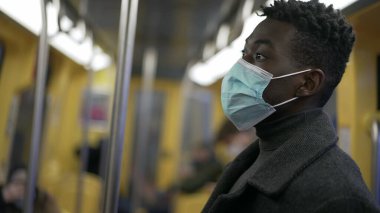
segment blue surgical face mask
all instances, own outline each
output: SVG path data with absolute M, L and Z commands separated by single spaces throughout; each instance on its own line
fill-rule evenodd
M 240 131 L 249 129 L 275 112 L 275 107 L 291 102 L 299 97 L 295 97 L 280 103 L 273 106 L 265 102 L 262 96 L 265 89 L 272 79 L 279 79 L 310 71 L 311 69 L 304 70 L 276 77 L 275 77 L 270 73 L 256 66 L 249 63 L 243 59 L 240 59 L 231 69 L 223 79 L 222 83 L 221 96 L 222 107 L 225 114 Z

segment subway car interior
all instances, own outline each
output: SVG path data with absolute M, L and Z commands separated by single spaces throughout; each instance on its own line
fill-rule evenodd
M 247 146 L 257 139 L 254 129 L 240 132 L 228 121 L 223 112 L 220 99 L 222 78 L 239 58 L 246 39 L 264 18 L 260 14 L 260 6 L 273 4 L 272 0 L 107 0 L 0 0 L 0 186 L 2 190 L 11 180 L 23 184 L 23 197 L 15 204 L 21 212 L 103 213 L 120 212 L 160 212 L 187 213 L 200 212 L 208 198 L 222 169 Z M 343 78 L 325 108 L 332 120 L 339 138 L 339 146 L 354 159 L 361 171 L 365 182 L 378 202 L 380 202 L 380 33 L 380 0 L 318 0 L 341 10 L 353 26 L 357 38 Z M 41 197 L 46 203 L 40 210 L 35 200 Z

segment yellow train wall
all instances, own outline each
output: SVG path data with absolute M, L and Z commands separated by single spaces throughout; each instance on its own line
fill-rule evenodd
M 43 132 L 43 138 L 39 179 L 39 185 L 51 193 L 65 212 L 73 212 L 75 208 L 79 167 L 79 160 L 75 154 L 75 150 L 79 147 L 83 138 L 82 127 L 80 121 L 84 87 L 88 78 L 88 74 L 85 69 L 52 48 L 50 57 L 51 79 L 46 91 L 48 99 L 46 110 L 45 128 Z M 2 104 L 0 106 L 0 128 L 6 130 L 12 98 L 20 93 L 22 89 L 31 87 L 34 83 L 33 73 L 35 68 L 38 38 L 5 16 L 0 16 L 0 23 L 1 27 L 0 40 L 5 44 L 6 50 L 0 82 Z M 155 80 L 154 89 L 165 93 L 165 103 L 162 124 L 162 132 L 160 140 L 157 181 L 159 189 L 165 190 L 175 181 L 180 154 L 179 152 L 182 133 L 182 115 L 183 111 L 181 82 L 168 80 Z M 130 167 L 131 146 L 132 142 L 135 117 L 135 94 L 141 87 L 141 79 L 133 77 L 131 83 L 128 105 L 124 152 L 121 176 L 121 193 L 125 195 L 131 174 Z M 83 208 L 84 212 L 96 212 L 97 208 L 93 208 L 89 201 L 99 202 L 102 181 L 98 178 L 88 174 L 85 179 L 85 192 Z M 94 88 L 101 88 L 109 93 L 112 98 L 113 93 L 115 76 L 115 66 L 94 74 Z M 0 135 L 2 141 L 0 145 L 0 164 L 4 167 L 7 163 L 10 141 L 8 136 L 4 130 Z M 109 135 L 107 131 L 100 132 L 96 130 L 90 129 L 90 144 L 94 145 L 98 138 Z
M 22 90 L 32 85 L 33 79 L 33 73 L 35 66 L 36 59 L 35 54 L 36 50 L 36 38 L 31 36 L 27 31 L 17 25 L 11 20 L 0 14 L 0 24 L 1 28 L 0 33 L 0 40 L 5 46 L 5 55 L 1 69 L 0 84 L 0 98 L 1 102 L 0 107 L 0 129 L 2 130 L 0 133 L 0 165 L 3 171 L 1 172 L 3 175 L 7 163 L 9 150 L 11 139 L 6 130 L 7 130 L 10 124 L 8 122 L 10 109 L 11 107 L 13 98 Z
M 83 137 L 82 132 L 82 126 L 80 122 L 83 89 L 85 87 L 88 75 L 85 69 L 58 52 L 51 47 L 50 53 L 51 79 L 46 91 L 47 99 L 45 125 L 43 132 L 43 139 L 40 160 L 39 185 L 52 194 L 64 212 L 74 212 L 77 189 L 77 181 L 79 170 L 79 162 L 74 150 L 79 147 Z M 38 38 L 1 13 L 0 22 L 1 29 L 0 34 L 0 40 L 5 46 L 5 55 L 1 69 L 0 84 L 0 97 L 2 101 L 0 105 L 0 126 L 1 130 L 0 157 L 1 177 L 0 181 L 3 182 L 8 163 L 11 136 L 6 131 L 9 124 L 9 116 L 11 109 L 12 99 L 20 94 L 22 90 L 33 87 L 35 80 L 35 76 Z M 83 202 L 83 212 L 95 212 L 98 208 L 93 202 L 98 203 L 100 198 L 101 182 L 97 177 L 86 175 L 85 180 L 85 190 Z M 115 70 L 111 68 L 94 74 L 94 88 L 100 87 L 112 93 Z M 90 131 L 90 144 L 92 144 L 105 134 L 102 132 Z
M 377 59 L 380 53 L 380 41 L 379 43 L 380 31 L 378 25 L 378 15 L 380 11 L 380 3 L 376 3 L 368 8 L 364 9 L 349 17 L 350 22 L 353 24 L 357 37 L 349 63 L 341 83 L 337 90 L 337 101 L 338 123 L 340 138 L 342 146 L 347 146 L 349 152 L 360 168 L 367 186 L 371 187 L 373 179 L 372 164 L 372 153 L 373 149 L 371 139 L 370 130 L 370 126 L 372 119 L 378 117 L 379 113 L 376 108 L 377 102 Z

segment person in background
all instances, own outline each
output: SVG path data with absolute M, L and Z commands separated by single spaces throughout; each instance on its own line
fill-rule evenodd
M 179 188 L 182 193 L 192 193 L 200 190 L 204 190 L 208 191 L 212 190 L 224 167 L 226 165 L 251 143 L 255 138 L 254 130 L 240 131 L 234 126 L 232 122 L 226 119 L 222 124 L 218 131 L 214 140 L 210 143 L 200 143 L 191 150 L 191 164 L 188 166 L 184 166 L 180 171 L 180 179 Z
M 288 213 L 316 213 L 335 212 L 348 213 L 361 212 L 365 213 L 380 212 L 378 207 L 362 178 L 359 168 L 352 159 L 337 146 L 338 137 L 329 117 L 322 109 L 341 79 L 346 67 L 355 39 L 355 35 L 351 26 L 339 11 L 318 1 L 276 0 L 272 5 L 262 8 L 262 16 L 267 16 L 246 40 L 242 56 L 222 80 L 221 97 L 223 111 L 239 130 L 248 130 L 255 126 L 258 139 L 237 156 L 226 168 L 203 209 L 203 213 L 255 212 Z
M 17 166 L 11 169 L 7 178 L 6 184 L 0 187 L 0 213 L 22 213 L 24 209 L 23 206 L 26 192 L 27 170 L 25 166 Z M 35 192 L 34 207 L 34 212 L 39 213 L 61 213 L 57 205 L 54 200 L 48 193 L 36 188 Z
M 222 164 L 218 160 L 215 155 L 213 148 L 211 146 L 204 144 L 200 144 L 193 149 L 191 153 L 191 168 L 181 172 L 180 176 L 180 180 L 179 187 L 180 191 L 186 193 L 192 193 L 200 190 L 208 185 L 216 182 L 218 178 L 222 171 Z
M 249 145 L 257 139 L 254 128 L 247 130 L 243 131 L 239 131 L 230 120 L 226 119 L 222 124 L 218 131 L 216 136 L 215 147 L 216 157 L 225 165 L 232 161 L 235 157 Z
M 98 140 L 96 145 L 95 147 L 89 146 L 85 147 L 86 150 L 87 148 L 88 154 L 86 170 L 88 172 L 99 176 L 103 178 L 104 174 L 104 168 L 101 168 L 105 160 L 106 150 L 108 142 L 108 138 L 107 137 L 103 137 Z M 75 154 L 79 160 L 81 156 L 81 152 L 83 147 L 80 147 L 75 150 Z

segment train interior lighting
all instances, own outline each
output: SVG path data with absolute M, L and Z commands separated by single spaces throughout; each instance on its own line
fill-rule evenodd
M 47 11 L 48 27 L 49 43 L 55 48 L 76 62 L 95 71 L 103 69 L 111 65 L 112 60 L 110 56 L 106 53 L 98 46 L 96 47 L 90 32 L 84 21 L 80 19 L 75 22 L 65 15 L 58 16 L 61 8 L 59 1 L 47 2 Z M 40 33 L 42 25 L 41 18 L 41 4 L 40 0 L 2 0 L 0 3 L 0 10 L 19 23 L 34 34 L 37 35 Z M 95 58 L 99 60 L 98 62 L 91 62 Z

